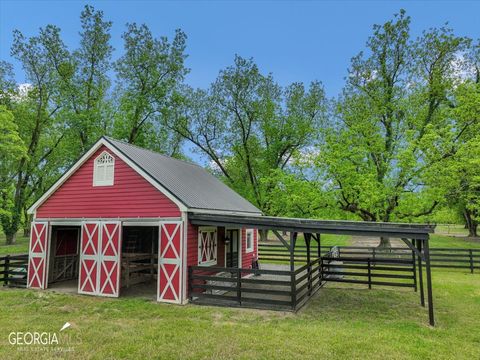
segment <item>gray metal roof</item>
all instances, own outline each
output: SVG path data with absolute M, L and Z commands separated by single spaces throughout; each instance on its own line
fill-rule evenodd
M 222 182 L 199 165 L 176 159 L 120 141 L 111 138 L 103 137 L 107 141 L 125 156 L 146 172 L 156 181 L 165 188 L 191 211 L 200 210 L 216 210 L 232 212 L 241 212 L 257 214 L 261 214 L 261 211 Z
M 237 216 L 217 214 L 189 214 L 189 221 L 195 225 L 203 225 L 231 227 L 251 227 L 259 229 L 278 230 L 309 233 L 334 234 L 338 234 L 368 236 L 382 236 L 396 238 L 401 238 L 425 240 L 429 238 L 429 234 L 435 230 L 435 225 L 425 224 L 389 223 L 375 222 L 347 221 L 289 218 L 262 216 Z

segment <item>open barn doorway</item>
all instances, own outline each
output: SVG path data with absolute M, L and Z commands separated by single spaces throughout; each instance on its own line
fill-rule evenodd
M 81 226 L 65 226 L 51 226 L 51 234 L 48 276 L 48 288 L 59 291 L 76 293 L 78 288 L 80 235 Z
M 124 226 L 122 233 L 121 280 L 121 296 L 134 297 L 141 297 L 151 299 L 156 299 L 157 295 L 158 263 L 159 226 L 140 226 L 134 225 L 132 226 Z

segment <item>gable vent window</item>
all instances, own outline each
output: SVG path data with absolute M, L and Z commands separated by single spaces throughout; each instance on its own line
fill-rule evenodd
M 93 182 L 93 186 L 112 186 L 114 183 L 114 158 L 108 152 L 104 152 L 95 159 L 94 167 Z

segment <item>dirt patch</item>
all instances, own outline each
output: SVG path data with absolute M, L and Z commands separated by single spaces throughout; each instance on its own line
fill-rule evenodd
M 352 236 L 351 241 L 351 246 L 371 247 L 375 247 L 379 246 L 380 242 L 380 238 L 378 237 L 355 236 Z M 390 239 L 390 240 L 392 247 L 403 247 L 407 248 L 406 244 L 401 240 L 399 239 Z

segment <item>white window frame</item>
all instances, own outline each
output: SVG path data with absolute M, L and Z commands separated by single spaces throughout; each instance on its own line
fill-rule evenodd
M 93 186 L 113 186 L 114 184 L 115 161 L 115 157 L 108 152 L 107 151 L 103 151 L 99 156 L 95 158 L 94 162 L 93 181 Z M 112 175 L 111 179 L 105 179 L 106 173 L 107 173 L 106 170 L 107 164 L 98 164 L 98 161 L 105 155 L 109 156 L 112 160 Z M 104 175 L 104 179 L 100 180 L 98 179 L 99 169 L 100 165 L 102 167 L 101 171 L 103 171 Z
M 197 262 L 199 266 L 210 266 L 215 265 L 217 264 L 218 254 L 218 232 L 216 227 L 199 227 L 198 230 L 198 260 Z M 213 233 L 213 240 L 215 243 L 215 248 L 214 252 L 209 260 L 202 262 L 203 255 L 202 252 L 203 248 L 201 247 L 203 246 L 202 239 L 202 233 L 206 233 L 204 232 L 209 232 Z
M 254 251 L 254 229 L 246 229 L 245 236 L 245 251 L 246 253 L 250 253 Z M 248 236 L 251 235 L 251 245 L 249 248 L 248 240 Z

